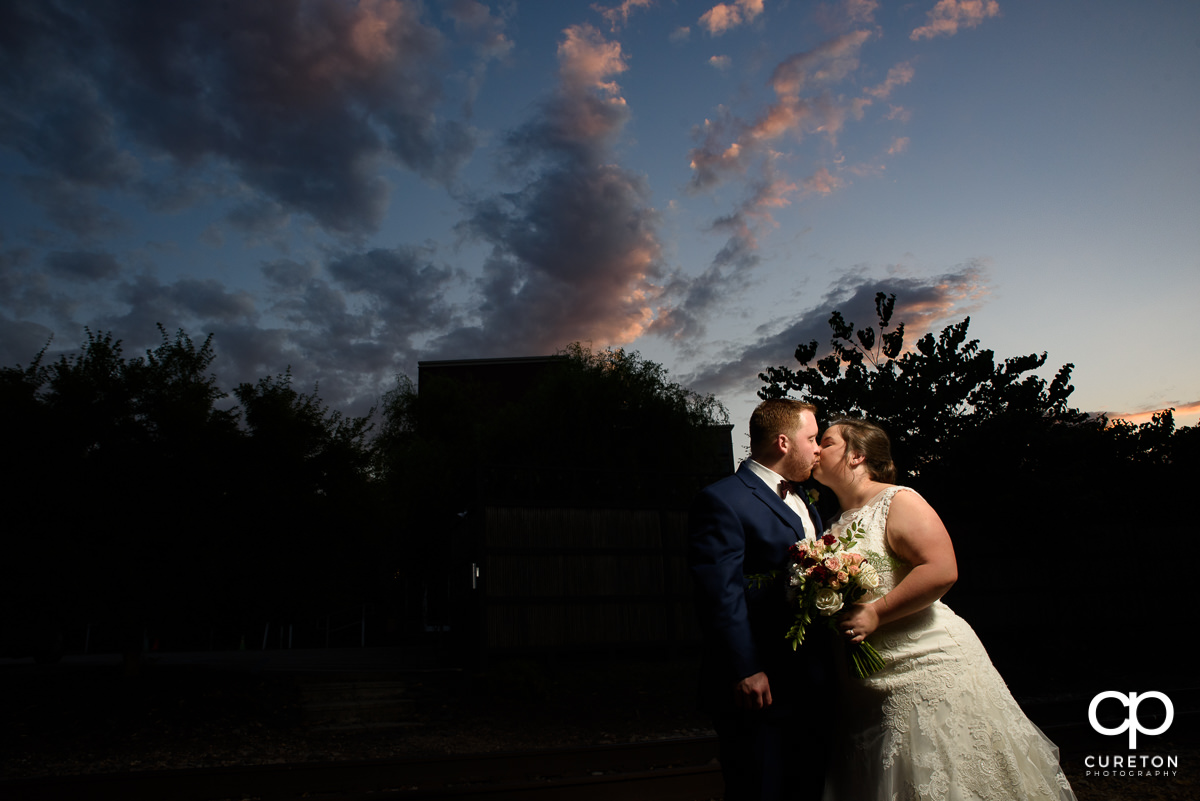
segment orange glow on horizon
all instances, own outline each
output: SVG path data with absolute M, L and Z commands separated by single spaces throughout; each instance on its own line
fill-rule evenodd
M 1111 421 L 1122 420 L 1134 425 L 1140 425 L 1151 422 L 1154 415 L 1163 411 L 1167 408 L 1174 408 L 1173 417 L 1177 428 L 1200 424 L 1200 401 L 1184 404 L 1180 404 L 1143 412 L 1115 413 L 1107 415 Z

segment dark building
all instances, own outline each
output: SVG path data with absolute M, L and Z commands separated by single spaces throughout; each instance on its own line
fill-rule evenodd
M 418 389 L 424 423 L 445 432 L 445 446 L 461 457 L 455 461 L 472 480 L 459 497 L 461 508 L 430 518 L 447 567 L 443 615 L 455 641 L 481 659 L 502 654 L 651 649 L 695 642 L 699 636 L 690 599 L 691 584 L 686 565 L 686 515 L 692 498 L 699 489 L 733 471 L 731 425 L 681 425 L 646 409 L 635 397 L 599 397 L 604 392 L 579 383 L 570 358 L 544 357 L 420 362 Z M 481 415 L 496 425 L 467 426 L 465 418 L 478 422 Z

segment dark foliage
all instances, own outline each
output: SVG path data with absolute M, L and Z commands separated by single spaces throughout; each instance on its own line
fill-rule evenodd
M 237 628 L 247 621 L 316 613 L 331 605 L 361 603 L 362 587 L 336 569 L 348 561 L 377 562 L 368 551 L 372 529 L 367 418 L 347 419 L 327 409 L 316 396 L 296 393 L 288 375 L 237 388 L 240 407 L 230 405 L 209 369 L 215 356 L 211 336 L 198 346 L 181 330 L 172 337 L 160 325 L 161 345 L 129 359 L 112 335 L 88 333 L 81 349 L 48 365 L 40 353 L 29 366 L 0 369 L 0 387 L 10 463 L 18 468 L 4 490 L 10 502 L 3 607 L 6 623 L 34 618 L 119 631 L 120 648 L 139 651 L 146 633 L 173 628 Z

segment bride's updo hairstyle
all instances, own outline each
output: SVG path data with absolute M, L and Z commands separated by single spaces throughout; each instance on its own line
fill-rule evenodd
M 830 423 L 827 429 L 837 427 L 846 445 L 844 457 L 848 462 L 852 454 L 861 454 L 864 458 L 864 466 L 871 479 L 885 483 L 895 483 L 896 471 L 891 457 L 890 440 L 886 432 L 876 424 L 864 420 L 852 418 L 840 418 Z

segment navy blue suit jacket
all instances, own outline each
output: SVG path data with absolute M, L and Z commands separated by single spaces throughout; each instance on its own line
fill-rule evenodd
M 715 712 L 733 703 L 733 688 L 739 680 L 763 670 L 769 677 L 774 705 L 789 707 L 805 681 L 822 677 L 824 660 L 809 658 L 810 643 L 795 651 L 785 637 L 794 614 L 786 599 L 786 576 L 761 586 L 748 586 L 745 576 L 783 569 L 788 562 L 787 549 L 805 535 L 800 519 L 790 507 L 743 463 L 736 473 L 705 488 L 696 498 L 689 516 L 689 565 L 694 579 L 697 610 L 706 641 L 700 693 L 701 705 Z M 808 507 L 818 534 L 822 524 L 815 509 Z

